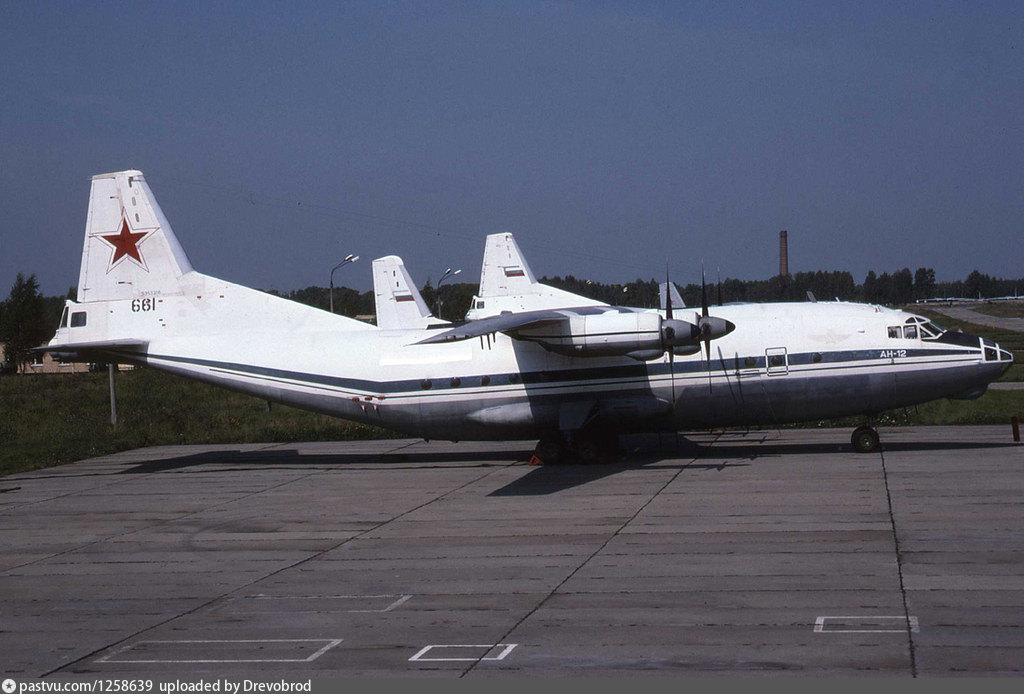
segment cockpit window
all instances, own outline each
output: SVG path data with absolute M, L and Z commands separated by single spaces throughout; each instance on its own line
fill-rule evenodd
M 68 328 L 68 307 L 65 307 L 63 311 L 60 323 L 60 328 Z
M 898 339 L 902 337 L 902 332 L 900 326 L 889 326 L 888 329 L 888 337 Z
M 907 338 L 917 337 L 917 334 L 910 334 L 919 331 L 920 337 L 926 340 L 934 340 L 946 332 L 943 328 L 921 316 L 913 315 L 905 321 L 906 327 L 904 328 Z
M 904 337 L 907 339 L 916 339 L 918 336 L 918 330 L 916 325 L 908 325 L 904 327 Z

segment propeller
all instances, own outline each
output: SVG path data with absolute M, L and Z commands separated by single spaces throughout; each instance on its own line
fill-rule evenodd
M 697 324 L 700 338 L 703 343 L 703 352 L 707 362 L 709 383 L 709 391 L 711 388 L 711 356 L 710 343 L 712 339 L 716 339 L 730 333 L 735 329 L 735 325 L 730 321 L 709 315 L 705 270 L 704 264 L 702 261 L 701 273 L 702 277 L 701 286 L 701 314 Z M 719 280 L 718 287 L 718 293 L 719 305 L 721 305 L 721 285 Z
M 735 329 L 735 325 L 724 319 L 709 315 L 707 290 L 704 266 L 702 262 L 701 305 L 700 314 L 695 317 L 693 322 L 674 318 L 674 306 L 668 269 L 666 266 L 666 280 L 662 291 L 665 315 L 661 323 L 661 338 L 663 349 L 669 352 L 669 364 L 674 365 L 674 357 L 678 354 L 690 354 L 700 351 L 702 342 L 704 355 L 708 363 L 710 378 L 710 364 L 711 358 L 710 341 L 726 335 Z
M 705 358 L 707 366 L 709 391 L 710 393 L 712 389 L 712 381 L 710 353 L 710 337 L 711 327 L 708 321 L 709 317 L 705 276 L 705 268 L 702 260 L 701 305 L 701 317 L 698 323 L 703 342 Z
M 665 297 L 665 318 L 662 325 L 663 342 L 670 343 L 670 340 L 675 337 L 676 331 L 675 321 L 673 318 L 673 301 L 670 282 L 668 265 L 666 262 L 666 279 L 664 295 Z M 674 384 L 674 349 L 669 343 L 668 350 L 668 359 L 670 368 L 669 373 L 673 413 L 676 405 L 676 400 Z
M 705 276 L 705 269 L 703 261 L 701 270 L 702 274 L 701 289 L 701 318 L 698 323 L 701 335 L 704 342 L 706 356 L 710 361 L 710 337 L 708 337 L 710 331 L 710 327 L 707 322 L 708 316 L 708 306 Z

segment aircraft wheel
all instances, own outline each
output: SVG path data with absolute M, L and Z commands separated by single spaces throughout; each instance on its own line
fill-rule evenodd
M 871 453 L 880 450 L 880 441 L 879 436 L 876 430 L 867 426 L 857 427 L 851 437 L 851 442 L 853 447 L 857 452 L 864 453 Z
M 602 463 L 610 462 L 616 458 L 620 451 L 618 437 L 610 434 L 592 434 L 576 440 L 573 451 L 578 462 L 583 464 Z
M 600 441 L 590 438 L 579 441 L 574 447 L 576 457 L 580 463 L 587 464 L 597 463 L 602 461 L 604 451 Z
M 564 445 L 559 435 L 542 437 L 536 445 L 534 455 L 546 464 L 557 464 L 564 461 L 565 457 Z

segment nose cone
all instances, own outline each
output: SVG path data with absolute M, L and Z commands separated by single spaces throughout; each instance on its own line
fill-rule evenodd
M 702 339 L 714 339 L 722 337 L 730 333 L 735 329 L 735 325 L 730 321 L 717 317 L 709 316 L 700 318 L 700 326 L 702 334 Z

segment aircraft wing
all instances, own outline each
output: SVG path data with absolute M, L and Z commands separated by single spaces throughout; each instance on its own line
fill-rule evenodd
M 498 315 L 471 321 L 453 328 L 431 336 L 414 344 L 432 344 L 458 341 L 498 332 L 507 332 L 519 329 L 535 328 L 569 320 L 568 312 L 561 310 L 545 310 L 514 312 L 505 311 Z

